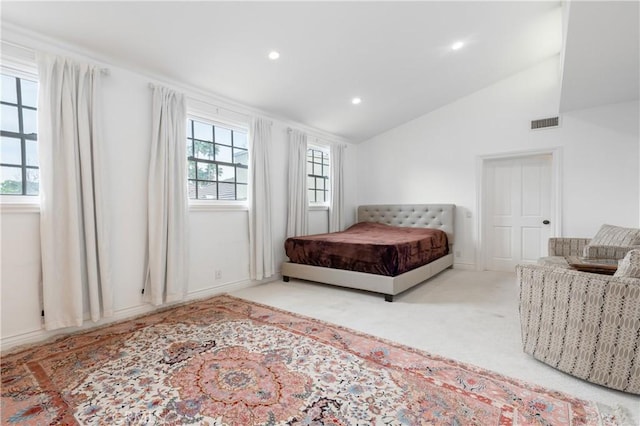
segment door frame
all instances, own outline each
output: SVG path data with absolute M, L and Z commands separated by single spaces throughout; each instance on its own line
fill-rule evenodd
M 483 202 L 485 188 L 487 179 L 486 174 L 487 162 L 494 160 L 499 160 L 518 159 L 543 155 L 551 155 L 551 199 L 553 206 L 550 220 L 552 221 L 551 236 L 562 236 L 562 148 L 559 147 L 545 149 L 517 151 L 486 155 L 480 155 L 476 157 L 476 210 L 477 214 L 476 223 L 476 270 L 481 271 L 485 270 L 487 263 L 487 251 L 486 223 L 487 219 L 485 214 L 486 206 Z

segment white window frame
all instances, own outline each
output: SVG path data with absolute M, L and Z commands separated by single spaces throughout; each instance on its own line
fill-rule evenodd
M 322 202 L 313 202 L 310 200 L 308 200 L 308 207 L 310 211 L 317 210 L 325 210 L 329 208 L 330 201 L 331 197 L 331 186 L 330 163 L 330 146 L 320 144 L 316 143 L 309 143 L 307 147 L 307 151 L 312 150 L 321 151 L 327 155 L 329 163 L 328 162 L 329 172 L 327 175 L 327 179 L 324 183 L 329 186 L 324 188 L 326 188 L 327 201 Z M 309 176 L 309 163 L 310 162 L 306 161 L 307 171 L 307 179 Z M 305 181 L 306 190 L 312 189 L 307 186 Z
M 248 178 L 247 187 L 247 200 L 214 200 L 196 199 L 188 198 L 188 207 L 190 211 L 248 211 L 249 207 L 250 180 Z M 249 164 L 247 170 L 250 175 L 250 167 L 251 153 L 249 149 L 249 138 L 251 137 L 249 126 L 245 123 L 229 120 L 222 118 L 213 118 L 208 114 L 195 111 L 187 110 L 187 122 L 186 126 L 188 126 L 189 120 L 193 120 L 207 124 L 223 127 L 232 130 L 246 132 L 248 144 L 247 148 L 249 159 Z M 188 155 L 184 158 L 187 163 L 187 171 L 188 169 Z M 187 184 L 189 179 L 187 175 Z M 185 138 L 189 137 L 185 134 Z
M 4 213 L 40 213 L 40 195 L 4 195 L 0 194 L 0 210 Z M 36 63 L 23 59 L 19 59 L 3 56 L 2 57 L 2 65 L 0 65 L 0 73 L 39 82 L 39 78 Z

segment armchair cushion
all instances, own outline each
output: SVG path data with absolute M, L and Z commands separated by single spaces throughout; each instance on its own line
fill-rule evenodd
M 640 245 L 640 229 L 630 228 L 626 228 L 604 224 L 599 230 L 590 242 L 590 245 L 613 246 L 627 246 Z
M 629 251 L 623 259 L 619 261 L 618 269 L 614 275 L 614 277 L 640 278 L 640 249 L 634 249 Z
M 631 250 L 635 249 L 640 248 L 640 246 L 621 246 L 599 245 L 590 244 L 584 247 L 583 257 L 593 259 L 620 259 L 624 258 L 627 253 Z
M 583 257 L 588 258 L 598 258 L 621 259 L 625 256 L 628 251 L 634 248 L 639 248 L 633 246 L 640 246 L 640 229 L 632 228 L 626 228 L 612 225 L 604 224 L 589 243 L 584 248 Z

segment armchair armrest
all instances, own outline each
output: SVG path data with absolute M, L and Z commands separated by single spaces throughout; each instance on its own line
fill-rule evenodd
M 588 245 L 591 239 L 587 238 L 577 238 L 556 237 L 552 238 L 549 238 L 548 247 L 549 256 L 583 256 L 584 247 Z

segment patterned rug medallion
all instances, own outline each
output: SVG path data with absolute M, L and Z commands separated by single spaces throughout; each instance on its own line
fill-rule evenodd
M 225 295 L 177 307 L 134 320 L 75 335 L 2 357 L 2 424 L 163 425 L 199 424 L 204 425 L 494 425 L 617 425 L 616 415 L 602 413 L 596 404 L 511 379 L 491 372 L 323 322 Z

